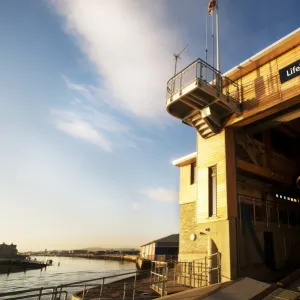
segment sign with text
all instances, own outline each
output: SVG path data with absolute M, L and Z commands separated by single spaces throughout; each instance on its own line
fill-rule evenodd
M 300 60 L 297 61 L 291 64 L 280 70 L 279 69 L 280 79 L 281 83 L 283 83 L 291 79 L 296 77 L 296 76 L 300 75 Z

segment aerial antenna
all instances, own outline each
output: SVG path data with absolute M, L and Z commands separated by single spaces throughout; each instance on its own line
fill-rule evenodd
M 181 58 L 180 56 L 188 46 L 188 43 L 180 52 L 176 54 L 177 53 L 173 54 L 175 59 L 175 63 L 174 76 L 176 75 L 177 69 L 177 62 L 179 58 Z
M 215 52 L 215 39 L 214 30 L 215 32 L 216 30 L 216 68 L 220 73 L 220 61 L 219 32 L 219 7 L 218 0 L 210 0 L 208 6 L 208 12 L 209 14 L 212 18 L 211 22 L 212 36 L 212 62 L 214 68 L 215 66 L 215 56 L 214 58 Z M 215 18 L 216 26 L 215 30 L 214 29 L 214 11 L 216 11 L 216 16 Z M 207 25 L 206 27 L 206 33 L 207 31 Z

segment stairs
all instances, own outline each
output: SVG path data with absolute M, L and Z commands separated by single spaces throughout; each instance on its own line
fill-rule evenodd
M 191 126 L 195 128 L 202 138 L 207 139 L 217 134 L 220 130 L 217 126 L 213 125 L 213 122 L 207 118 L 202 118 L 201 114 L 198 110 L 195 114 L 195 112 L 191 115 L 186 118 L 185 117 L 184 123 L 186 123 Z

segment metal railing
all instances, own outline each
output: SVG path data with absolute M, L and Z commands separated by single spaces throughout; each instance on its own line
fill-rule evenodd
M 40 300 L 44 299 L 57 300 L 67 300 L 68 298 L 68 292 L 62 288 L 59 292 L 57 288 L 58 287 L 42 287 L 40 288 L 36 288 L 4 293 L 0 293 L 0 299 L 3 300 L 8 300 L 29 299 L 33 299 Z
M 249 196 L 245 195 L 238 195 L 239 210 L 239 214 L 240 224 L 242 221 L 242 205 L 245 205 L 248 214 L 251 219 L 253 224 L 255 225 L 259 222 L 264 222 L 268 226 L 273 223 L 277 224 L 278 226 L 287 225 L 289 229 L 290 227 L 299 228 L 300 224 L 300 206 L 298 202 L 286 200 L 286 203 L 282 203 L 285 201 L 268 201 L 262 201 L 262 199 Z
M 229 97 L 234 101 L 240 103 L 241 101 L 239 85 L 235 82 L 231 81 L 228 77 L 222 76 L 220 72 L 204 61 L 199 58 L 189 65 L 180 72 L 174 76 L 168 81 L 167 86 L 167 99 L 176 93 L 181 92 L 183 88 L 187 86 L 193 82 L 198 82 L 209 85 L 215 89 L 220 94 L 224 94 Z
M 51 287 L 43 287 L 16 291 L 10 292 L 0 293 L 0 300 L 32 299 L 41 300 L 65 300 L 73 294 L 80 299 L 97 299 L 101 300 L 108 299 L 147 299 L 157 298 L 159 295 L 151 295 L 150 290 L 152 288 L 160 295 L 166 295 L 166 285 L 168 278 L 168 266 L 161 266 L 151 270 L 130 272 L 109 276 L 74 282 Z M 122 282 L 110 282 L 119 279 L 123 279 Z M 139 284 L 137 280 L 142 277 L 143 279 Z M 70 288 L 76 288 L 77 292 L 75 290 L 71 291 Z M 146 290 L 148 293 L 142 292 Z M 113 292 L 115 296 L 111 296 Z
M 191 288 L 194 287 L 201 287 L 220 282 L 221 278 L 221 257 L 219 252 L 210 255 L 203 258 L 189 262 L 178 262 L 175 264 L 174 277 L 174 283 L 178 283 Z
M 167 288 L 168 274 L 168 263 L 166 262 L 156 261 L 152 261 L 151 264 L 151 277 L 150 281 L 152 282 L 152 286 L 151 284 L 152 289 L 158 293 L 162 296 L 163 296 L 167 295 L 166 286 Z

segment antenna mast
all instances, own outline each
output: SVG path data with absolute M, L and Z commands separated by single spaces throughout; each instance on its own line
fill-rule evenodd
M 220 73 L 220 58 L 219 41 L 219 11 L 218 0 L 216 0 L 216 44 L 217 60 L 217 69 Z
M 175 58 L 175 63 L 174 76 L 176 75 L 177 69 L 177 62 L 180 57 L 180 56 L 188 46 L 188 43 L 180 52 L 176 54 L 177 53 L 173 54 Z

